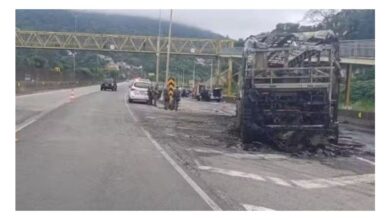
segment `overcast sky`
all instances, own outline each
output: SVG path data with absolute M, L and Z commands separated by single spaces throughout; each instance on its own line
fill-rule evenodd
M 190 25 L 215 32 L 225 36 L 226 35 L 234 39 L 245 38 L 252 34 L 257 34 L 261 32 L 269 31 L 273 29 L 277 23 L 284 22 L 298 22 L 303 18 L 304 14 L 307 10 L 181 10 L 177 9 L 173 11 L 173 18 L 174 22 Z M 159 10 L 104 10 L 105 13 L 110 13 L 141 16 L 158 19 L 159 15 Z M 162 10 L 161 15 L 162 19 L 169 20 L 169 10 Z

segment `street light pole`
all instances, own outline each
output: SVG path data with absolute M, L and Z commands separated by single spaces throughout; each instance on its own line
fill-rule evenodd
M 159 80 L 159 75 L 160 59 L 160 43 L 161 27 L 161 9 L 159 12 L 159 20 L 158 31 L 157 42 L 157 46 L 156 63 L 156 83 L 158 86 Z
M 195 88 L 195 71 L 196 63 L 194 59 L 193 73 L 193 88 Z
M 210 91 L 212 91 L 212 90 L 213 84 L 212 86 L 213 82 L 212 83 L 213 79 L 213 60 L 212 58 L 211 63 L 210 78 Z
M 76 76 L 75 67 L 76 69 L 76 52 L 77 51 L 73 50 L 73 80 L 75 80 Z M 74 15 L 74 36 L 75 38 L 77 27 L 77 15 Z
M 99 70 L 98 71 L 99 68 L 99 58 L 97 52 L 96 54 L 96 75 L 98 80 L 99 78 L 98 74 Z M 96 77 L 95 78 L 96 80 Z
M 168 40 L 168 44 L 167 59 L 166 68 L 165 83 L 168 81 L 169 67 L 170 61 L 170 57 L 171 41 L 171 35 L 172 23 L 173 11 L 171 8 L 170 13 L 170 22 L 169 27 Z
M 182 75 L 182 87 L 184 87 L 184 70 L 183 68 Z
M 76 55 L 75 50 L 72 55 L 73 55 L 73 80 L 74 80 L 76 75 L 75 70 L 75 57 Z

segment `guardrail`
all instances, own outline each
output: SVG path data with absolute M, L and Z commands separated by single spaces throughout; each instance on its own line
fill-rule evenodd
M 39 91 L 60 89 L 77 87 L 84 86 L 99 84 L 101 82 L 99 81 L 33 81 L 35 82 L 27 81 L 16 81 L 15 90 L 16 88 L 16 94 L 24 94 Z
M 371 59 L 375 59 L 375 40 L 346 40 L 340 41 L 340 56 L 346 58 L 360 58 Z
M 344 40 L 340 41 L 340 56 L 343 58 L 350 58 L 371 59 L 375 59 L 375 41 L 374 39 L 371 39 L 367 40 Z M 221 56 L 226 56 L 241 57 L 243 49 L 243 47 L 236 47 L 232 48 L 223 48 L 221 51 Z

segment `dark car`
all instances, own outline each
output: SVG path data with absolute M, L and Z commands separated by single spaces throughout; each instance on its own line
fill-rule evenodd
M 101 91 L 109 89 L 109 90 L 116 91 L 117 89 L 117 85 L 115 80 L 111 78 L 107 78 L 109 79 L 105 79 L 101 85 Z
M 220 102 L 222 99 L 222 89 L 220 88 L 214 88 L 212 91 L 211 95 L 210 96 L 210 100 L 214 100 L 218 102 Z

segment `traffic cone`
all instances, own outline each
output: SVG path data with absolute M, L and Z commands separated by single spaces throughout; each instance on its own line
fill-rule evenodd
M 74 91 L 75 90 L 71 89 L 71 93 L 69 98 L 69 102 L 73 102 L 74 98 L 75 98 Z

